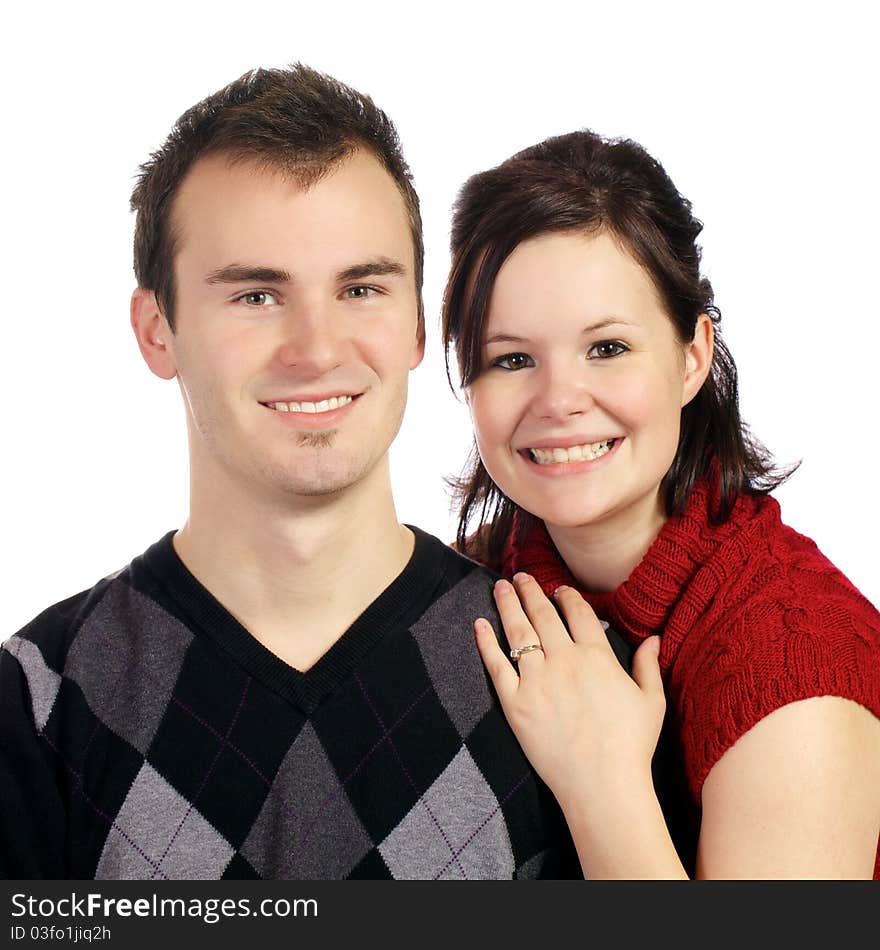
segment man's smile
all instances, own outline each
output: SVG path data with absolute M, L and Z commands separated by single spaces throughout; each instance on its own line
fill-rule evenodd
M 343 407 L 353 401 L 358 396 L 345 394 L 347 395 L 336 395 L 316 401 L 303 400 L 299 401 L 293 400 L 287 401 L 267 402 L 261 403 L 271 409 L 282 412 L 320 414 Z

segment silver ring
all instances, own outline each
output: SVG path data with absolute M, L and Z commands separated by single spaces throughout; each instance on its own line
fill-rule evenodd
M 522 655 L 537 650 L 541 650 L 543 653 L 543 646 L 539 643 L 532 643 L 519 648 L 514 648 L 510 650 L 510 656 L 513 661 L 517 662 Z

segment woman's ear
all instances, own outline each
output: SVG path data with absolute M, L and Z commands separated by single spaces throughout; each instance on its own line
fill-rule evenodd
M 685 368 L 681 403 L 682 407 L 688 404 L 696 395 L 705 381 L 711 369 L 714 350 L 714 326 L 708 314 L 702 313 L 698 317 L 692 341 L 685 346 Z
M 130 309 L 130 321 L 142 355 L 150 370 L 162 379 L 171 379 L 177 377 L 177 371 L 172 342 L 173 334 L 167 320 L 158 305 L 154 292 L 138 286 L 132 294 Z

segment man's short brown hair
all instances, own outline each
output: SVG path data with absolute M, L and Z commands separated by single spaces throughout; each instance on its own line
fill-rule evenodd
M 374 154 L 398 185 L 409 219 L 414 245 L 414 272 L 420 317 L 423 312 L 421 295 L 424 249 L 418 197 L 392 121 L 368 97 L 338 81 L 299 63 L 284 69 L 254 69 L 186 111 L 175 124 L 164 144 L 142 166 L 130 202 L 136 216 L 134 243 L 134 269 L 139 286 L 151 290 L 173 330 L 175 297 L 174 260 L 178 236 L 172 224 L 172 204 L 182 181 L 195 162 L 206 155 L 222 153 L 234 161 L 245 161 L 290 175 L 304 187 L 310 187 L 356 149 L 365 148 Z

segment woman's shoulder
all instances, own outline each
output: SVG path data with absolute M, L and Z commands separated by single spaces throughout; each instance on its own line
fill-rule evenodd
M 756 516 L 745 530 L 732 535 L 698 573 L 710 573 L 715 585 L 698 627 L 701 636 L 687 639 L 687 650 L 707 677 L 714 668 L 717 676 L 735 667 L 758 668 L 784 676 L 829 664 L 839 665 L 854 652 L 876 656 L 875 673 L 880 678 L 880 613 L 830 559 L 826 557 L 813 540 L 784 523 L 777 502 L 769 497 L 759 500 L 753 509 Z M 694 587 L 699 587 L 699 576 L 694 576 Z
M 755 504 L 754 531 L 741 532 L 733 541 L 741 549 L 732 560 L 724 591 L 720 592 L 722 600 L 728 599 L 733 613 L 764 616 L 771 622 L 775 616 L 782 625 L 799 631 L 832 632 L 839 623 L 849 626 L 844 618 L 854 618 L 859 625 L 880 631 L 880 613 L 837 566 L 821 550 L 813 539 L 799 532 L 784 521 L 778 501 L 766 495 Z
M 776 512 L 761 525 L 753 525 L 731 542 L 742 546 L 737 559 L 722 571 L 717 563 L 705 566 L 717 576 L 724 575 L 711 601 L 683 639 L 672 671 L 692 793 L 697 795 L 708 771 L 727 749 L 769 713 L 788 704 L 820 696 L 834 696 L 855 701 L 880 717 L 880 613 L 810 539 L 784 524 L 778 516 L 778 505 L 770 499 L 758 506 L 764 516 L 775 506 Z

